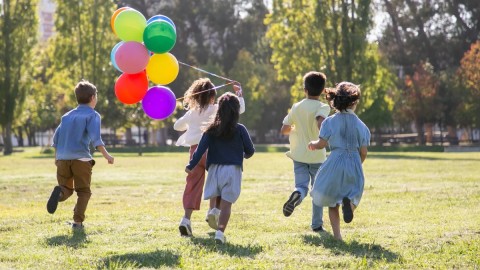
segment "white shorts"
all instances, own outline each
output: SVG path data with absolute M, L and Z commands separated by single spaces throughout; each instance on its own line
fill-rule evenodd
M 220 196 L 224 200 L 233 203 L 238 199 L 241 190 L 242 170 L 239 165 L 228 165 L 210 164 L 208 171 L 208 175 L 206 181 L 204 193 L 204 199 L 207 200 L 211 198 Z

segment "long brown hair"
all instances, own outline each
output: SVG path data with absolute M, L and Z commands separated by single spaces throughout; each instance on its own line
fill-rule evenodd
M 216 96 L 216 90 L 213 88 L 215 87 L 209 78 L 201 78 L 194 81 L 187 91 L 185 92 L 184 96 L 183 105 L 186 110 L 193 109 L 199 109 L 200 112 L 207 108 L 210 104 L 211 100 Z
M 228 92 L 220 96 L 218 103 L 218 110 L 215 116 L 214 120 L 208 127 L 206 131 L 209 135 L 222 138 L 230 138 L 234 135 L 237 123 L 239 119 L 240 103 L 238 99 L 234 94 Z

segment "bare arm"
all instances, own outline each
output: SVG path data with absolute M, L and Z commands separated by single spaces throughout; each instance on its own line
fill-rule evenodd
M 283 135 L 289 135 L 292 129 L 292 126 L 290 125 L 282 125 L 280 132 Z
M 113 164 L 114 162 L 114 157 L 113 157 L 107 152 L 106 148 L 102 145 L 98 146 L 97 145 L 97 150 L 99 150 L 102 154 L 105 159 L 107 159 L 107 160 L 109 164 Z
M 320 130 L 321 125 L 325 118 L 321 116 L 317 116 L 316 118 L 317 122 L 317 125 Z
M 321 139 L 315 141 L 311 141 L 308 145 L 308 149 L 313 150 L 324 149 L 328 144 L 329 143 L 325 140 Z
M 359 153 L 360 151 L 361 162 L 363 163 L 365 160 L 367 156 L 367 153 L 368 151 L 366 146 L 362 146 L 361 148 L 360 146 Z

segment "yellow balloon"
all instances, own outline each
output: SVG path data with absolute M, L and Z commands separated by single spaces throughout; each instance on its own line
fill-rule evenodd
M 179 65 L 177 60 L 175 56 L 170 53 L 165 53 L 161 54 L 154 54 L 150 59 L 148 64 L 146 68 L 147 75 L 150 81 L 156 84 L 163 85 L 167 85 L 175 80 L 179 72 Z

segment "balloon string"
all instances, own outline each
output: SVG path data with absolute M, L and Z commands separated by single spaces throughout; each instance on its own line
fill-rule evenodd
M 178 63 L 183 65 L 194 69 L 208 74 L 218 78 L 223 79 L 229 81 L 234 81 L 230 79 L 213 73 L 207 71 L 194 66 L 189 65 L 185 63 L 178 61 Z
M 236 83 L 233 81 L 231 81 L 225 84 L 208 89 L 200 91 L 190 95 L 182 97 L 175 99 L 178 101 L 187 97 L 191 97 L 199 94 L 205 92 L 218 89 L 224 87 L 228 85 Z

